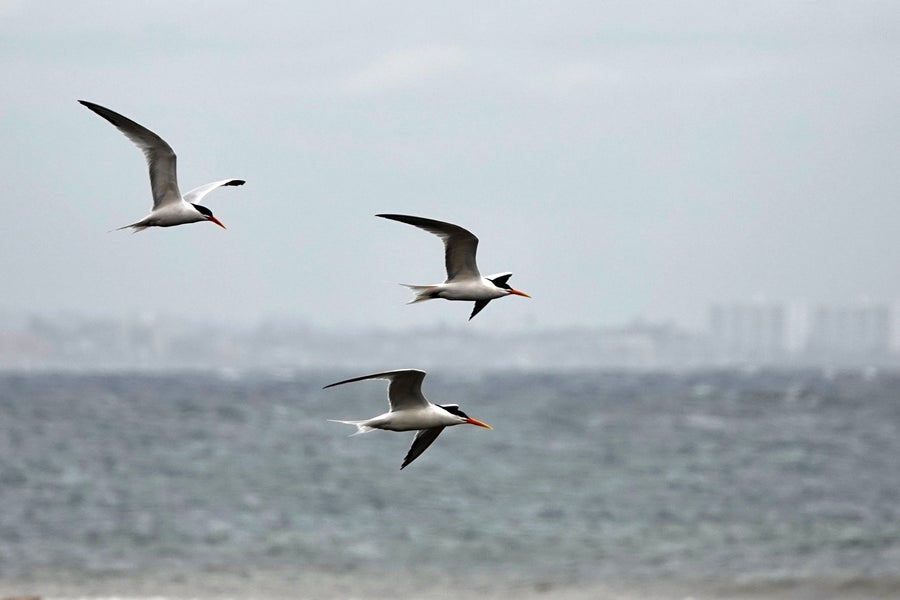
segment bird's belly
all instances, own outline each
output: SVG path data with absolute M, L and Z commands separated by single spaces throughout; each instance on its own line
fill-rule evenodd
M 431 410 L 419 410 L 411 411 L 405 410 L 388 413 L 384 423 L 380 428 L 393 431 L 405 431 L 426 429 L 456 424 L 459 422 L 448 415 L 443 415 Z
M 505 292 L 492 285 L 486 285 L 479 282 L 452 282 L 443 284 L 443 288 L 438 292 L 437 297 L 450 300 L 468 301 L 491 300 L 504 296 Z
M 204 220 L 202 215 L 185 203 L 181 204 L 170 205 L 152 212 L 148 217 L 154 226 L 167 227 L 196 222 Z

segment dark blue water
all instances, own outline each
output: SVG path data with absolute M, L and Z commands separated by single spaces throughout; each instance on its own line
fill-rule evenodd
M 495 431 L 463 426 L 448 429 L 424 455 L 401 473 L 399 467 L 413 434 L 377 432 L 350 438 L 353 429 L 325 420 L 366 418 L 384 411 L 386 382 L 365 382 L 322 391 L 322 385 L 363 372 L 304 373 L 288 378 L 207 374 L 141 375 L 0 375 L 0 577 L 54 569 L 89 575 L 111 569 L 126 573 L 175 566 L 183 570 L 250 566 L 329 570 L 453 568 L 512 576 L 651 576 L 705 577 L 719 575 L 813 576 L 838 572 L 861 576 L 900 576 L 900 375 L 808 372 L 592 373 L 492 373 L 456 382 L 457 373 L 430 373 L 423 391 L 435 403 L 458 402 L 470 415 L 494 425 Z

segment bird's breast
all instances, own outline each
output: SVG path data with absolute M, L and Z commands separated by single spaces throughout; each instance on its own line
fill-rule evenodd
M 382 428 L 394 431 L 403 431 L 427 429 L 438 427 L 442 427 L 459 424 L 462 420 L 433 405 L 422 409 L 410 409 L 390 412 Z
M 484 300 L 492 300 L 506 295 L 506 292 L 494 285 L 490 282 L 484 279 L 477 281 L 472 281 L 452 282 L 444 283 L 437 294 L 438 297 L 449 300 L 473 301 Z
M 153 211 L 149 217 L 153 219 L 153 224 L 161 227 L 165 227 L 201 221 L 205 219 L 203 215 L 187 202 L 181 201 L 180 203 L 168 204 Z

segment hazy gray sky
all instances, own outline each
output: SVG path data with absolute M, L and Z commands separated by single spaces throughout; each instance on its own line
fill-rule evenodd
M 513 271 L 512 284 L 535 297 L 497 300 L 469 325 L 478 328 L 610 324 L 639 316 L 702 323 L 708 302 L 761 296 L 831 301 L 900 298 L 900 17 L 896 2 L 313 2 L 41 2 L 0 0 L 0 176 L 3 186 L 0 246 L 1 310 L 78 310 L 119 315 L 208 313 L 212 319 L 248 321 L 272 313 L 324 324 L 364 324 L 384 327 L 465 322 L 471 305 L 438 301 L 405 307 L 411 294 L 396 283 L 429 283 L 443 280 L 442 250 L 437 238 L 409 226 L 372 217 L 379 212 L 409 213 L 455 222 L 480 236 L 479 264 L 483 272 Z M 200 224 L 135 233 L 107 231 L 139 219 L 150 207 L 149 183 L 141 153 L 109 124 L 76 103 L 88 99 L 123 113 L 163 136 L 178 153 L 181 190 L 220 178 L 245 178 L 247 186 L 216 191 L 204 201 L 230 229 Z

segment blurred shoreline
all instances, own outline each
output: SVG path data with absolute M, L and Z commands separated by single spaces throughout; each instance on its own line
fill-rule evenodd
M 60 599 L 93 598 L 201 598 L 205 599 L 246 598 L 277 600 L 300 597 L 326 599 L 365 598 L 369 599 L 460 598 L 499 599 L 507 598 L 581 600 L 597 599 L 652 600 L 718 599 L 861 600 L 897 598 L 900 593 L 900 578 L 893 576 L 865 576 L 850 574 L 806 575 L 774 577 L 728 576 L 697 578 L 664 577 L 590 580 L 569 577 L 530 579 L 462 572 L 397 572 L 354 570 L 346 571 L 237 567 L 229 570 L 118 572 L 87 573 L 62 570 L 49 570 L 8 577 L 0 576 L 0 597 L 35 596 Z
M 853 336 L 843 330 L 825 341 L 811 333 L 805 342 L 788 344 L 785 334 L 756 335 L 750 324 L 736 332 L 713 323 L 708 331 L 686 329 L 670 322 L 635 321 L 617 326 L 595 326 L 542 329 L 526 323 L 513 331 L 465 323 L 389 330 L 381 328 L 344 329 L 319 327 L 302 320 L 270 317 L 251 324 L 204 322 L 162 315 L 127 318 L 96 318 L 68 315 L 0 318 L 0 371 L 40 371 L 100 372 L 190 370 L 229 370 L 237 372 L 290 372 L 307 369 L 383 369 L 408 364 L 413 351 L 417 368 L 450 368 L 474 371 L 509 369 L 525 371 L 607 369 L 658 370 L 689 370 L 715 368 L 738 368 L 900 370 L 900 350 L 889 343 L 891 329 L 886 325 L 873 333 L 869 325 Z

